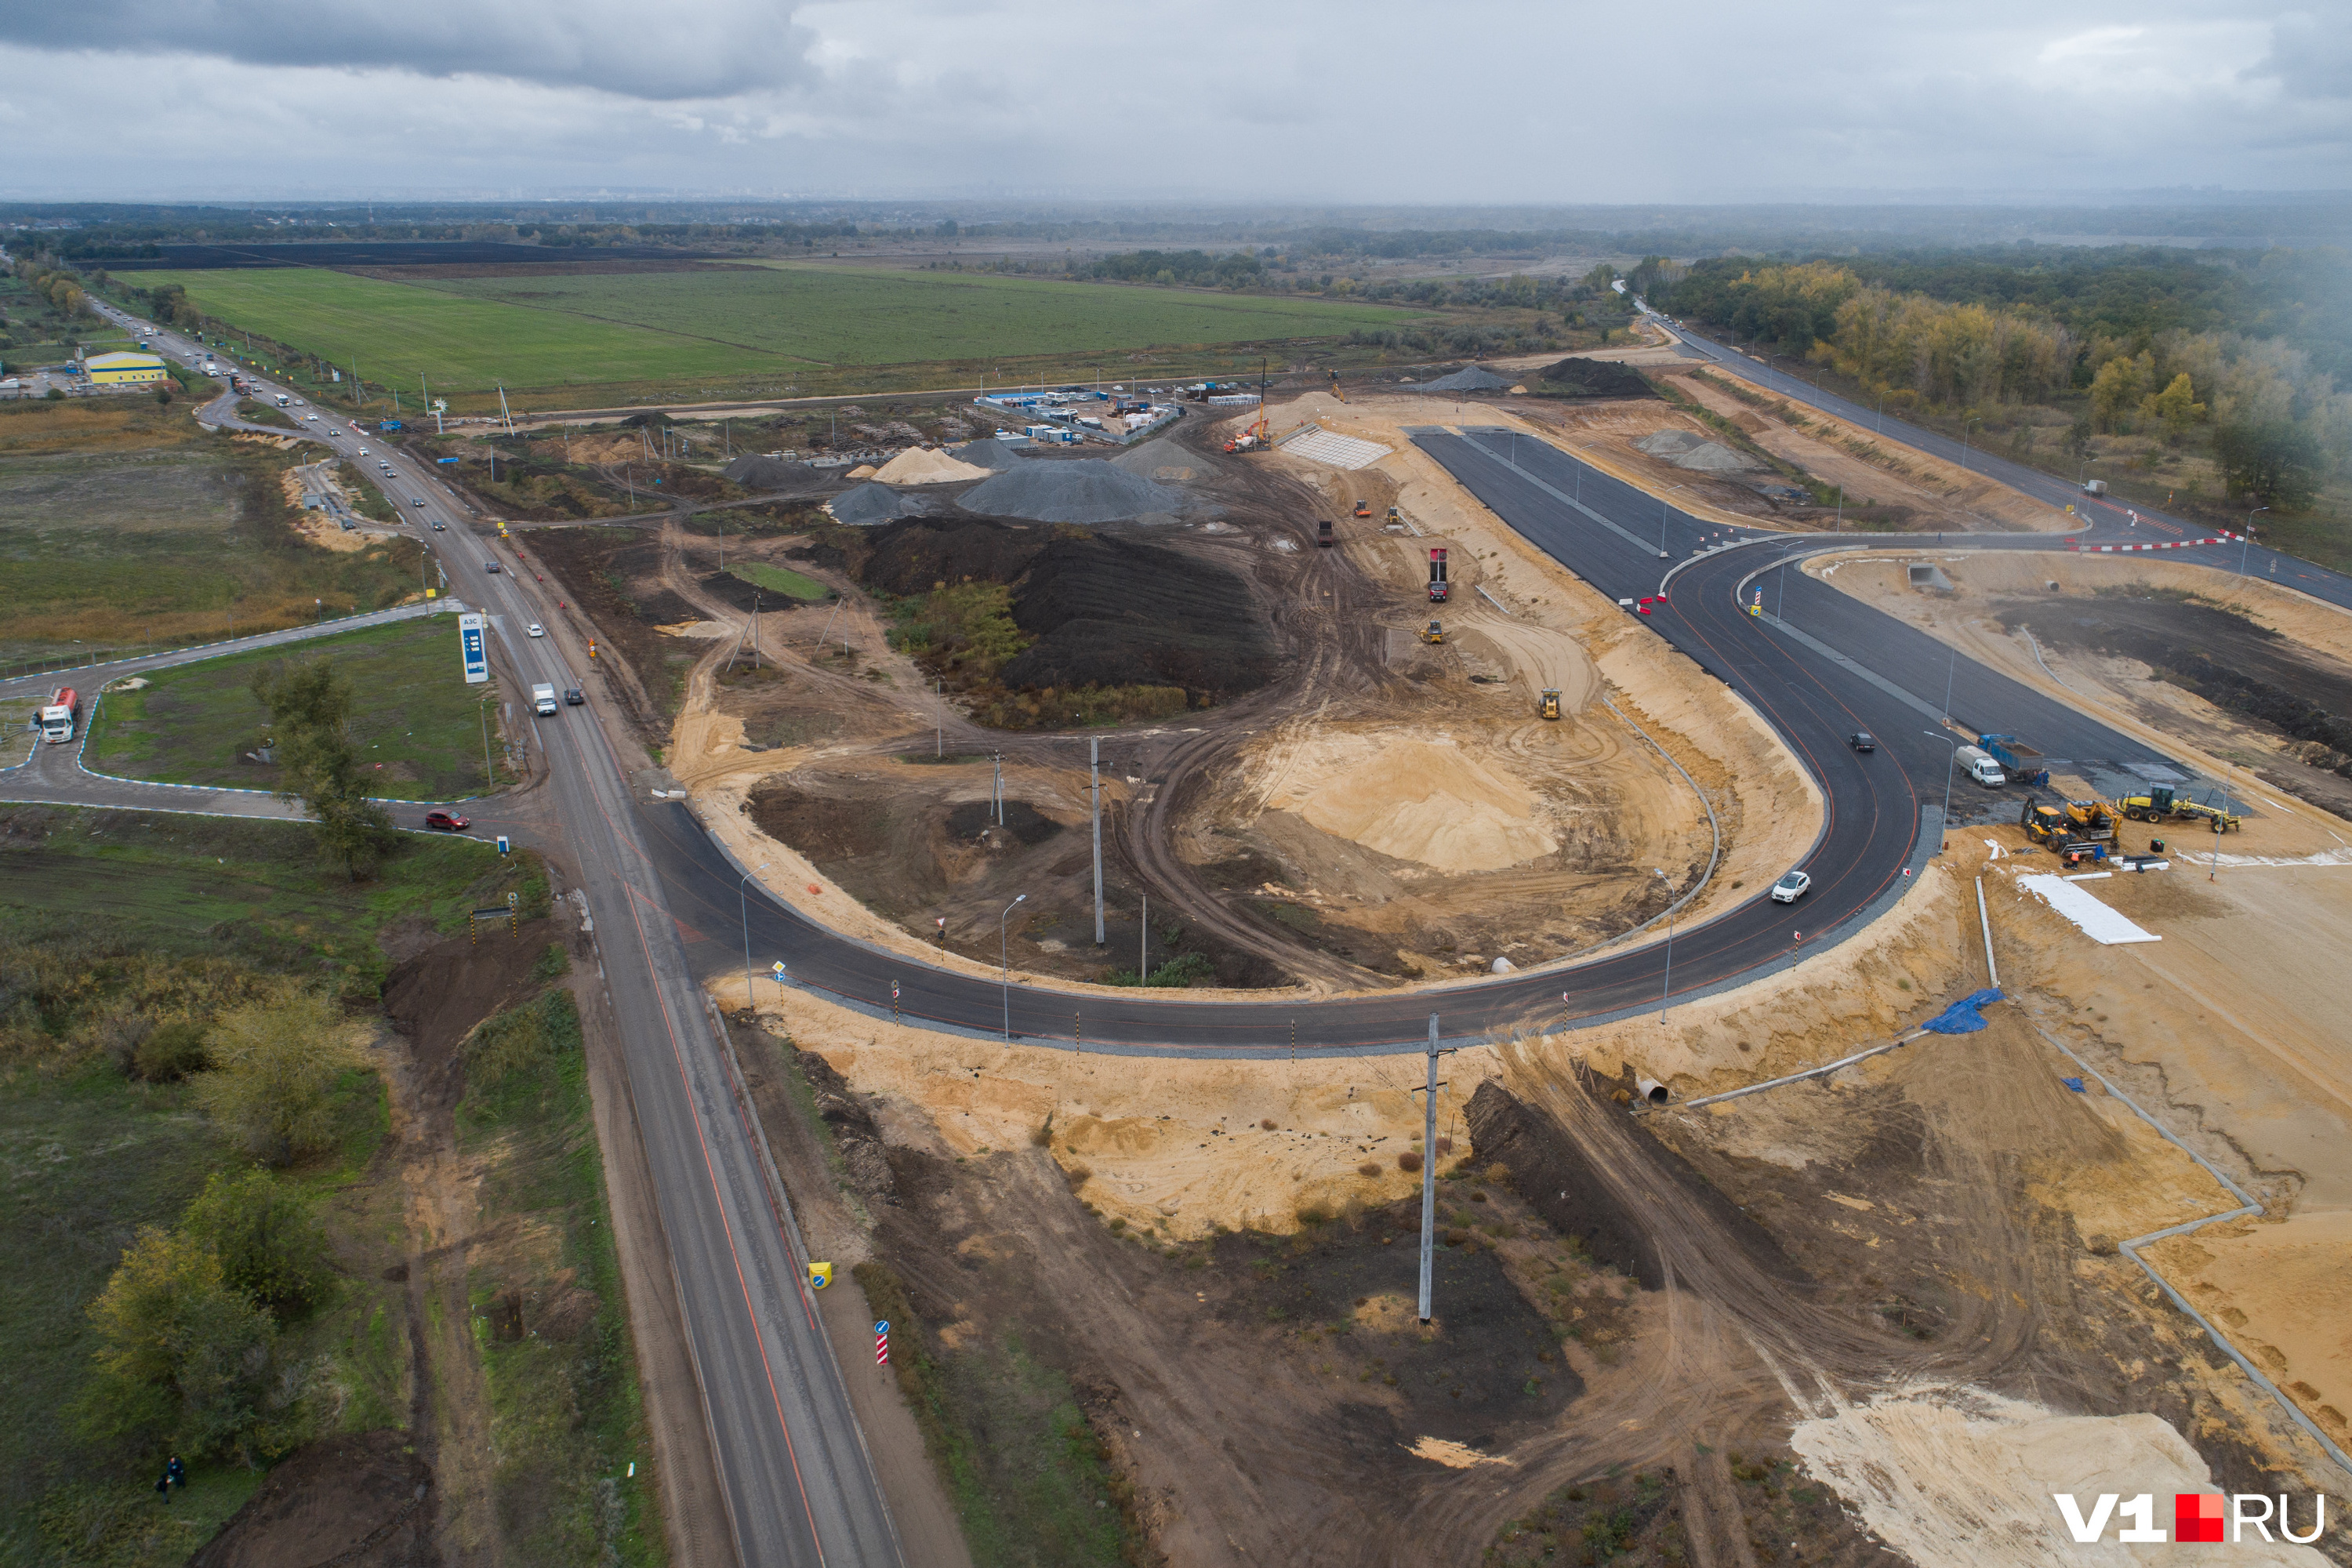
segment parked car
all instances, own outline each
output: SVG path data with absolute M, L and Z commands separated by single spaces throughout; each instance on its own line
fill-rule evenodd
M 1792 904 L 1810 889 L 1811 879 L 1808 874 L 1801 870 L 1791 870 L 1772 886 L 1769 896 L 1775 901 Z
M 567 705 L 584 705 L 584 695 L 581 689 L 572 688 L 564 690 L 564 700 Z
M 447 811 L 436 809 L 428 812 L 425 816 L 425 823 L 427 829 L 439 831 L 460 832 L 470 826 L 470 818 Z
M 1848 743 L 1853 750 L 1858 752 L 1871 752 L 1875 751 L 1875 740 L 1868 731 L 1857 731 L 1848 736 Z
M 527 635 L 533 638 L 543 638 L 546 634 L 542 626 L 538 623 L 530 623 L 527 628 Z

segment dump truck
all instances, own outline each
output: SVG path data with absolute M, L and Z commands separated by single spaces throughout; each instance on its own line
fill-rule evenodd
M 1422 640 L 1425 643 L 1433 645 L 1442 644 L 1446 640 L 1440 620 L 1431 619 L 1426 629 L 1422 635 Z
M 49 743 L 63 743 L 72 741 L 76 735 L 80 702 L 78 692 L 72 688 L 61 688 L 55 690 L 47 702 L 39 709 L 37 723 L 43 740 Z
M 1329 520 L 1320 520 L 1317 526 L 1317 542 L 1319 548 L 1332 548 L 1335 542 L 1334 525 Z
M 2112 812 L 2135 821 L 2198 820 L 2221 831 L 2241 828 L 2243 819 L 2226 809 L 2179 798 L 2170 786 L 2155 785 L 2143 795 L 2125 796 L 2109 803 Z
M 1431 602 L 1443 603 L 1448 600 L 1447 564 L 1447 552 L 1445 549 L 1433 547 L 1430 552 L 1428 598 Z
M 1956 749 L 1953 761 L 1978 783 L 1988 787 L 1999 787 L 2007 782 L 2006 776 L 1998 760 L 1988 752 L 1979 747 L 1963 745 Z
M 2048 787 L 2048 775 L 2042 753 L 2013 734 L 1988 734 L 1979 735 L 1977 744 L 1998 761 L 2010 780 L 2033 787 Z
M 1549 721 L 1559 721 L 1561 715 L 1561 694 L 1558 689 L 1546 689 L 1541 692 L 1538 710 L 1539 719 Z

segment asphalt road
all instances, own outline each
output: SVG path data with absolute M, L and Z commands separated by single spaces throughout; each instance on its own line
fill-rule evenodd
M 648 848 L 622 759 L 589 709 L 569 708 L 531 722 L 549 765 L 546 786 L 508 807 L 517 837 L 557 849 L 577 869 L 597 930 L 604 982 L 625 1043 L 630 1083 L 673 1261 L 736 1543 L 744 1564 L 898 1563 L 903 1556 L 806 1283 L 806 1256 L 763 1163 L 667 899 L 661 868 Z M 521 636 L 528 622 L 555 620 L 511 549 L 474 536 L 451 492 L 406 458 L 373 447 L 395 466 L 386 491 L 436 555 L 453 593 L 485 611 L 520 680 L 564 688 L 585 684 L 556 639 Z M 305 427 L 333 451 L 356 461 L 371 437 L 326 415 Z M 168 332 L 152 340 L 159 351 L 200 365 L 198 348 Z M 208 421 L 235 425 L 233 397 L 206 407 Z

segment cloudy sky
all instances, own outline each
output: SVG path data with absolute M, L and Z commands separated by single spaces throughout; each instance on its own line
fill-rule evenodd
M 887 0 L 797 5 L 757 0 L 0 0 L 0 195 L 57 199 L 566 194 L 589 189 L 792 195 L 1251 197 L 1384 203 L 1698 202 L 1923 190 L 1999 193 L 2199 186 L 2257 190 L 2352 186 L 2352 32 L 2341 10 L 2243 0 L 1980 0 L 1962 5 L 1890 0 L 1556 4 L 1088 0 Z

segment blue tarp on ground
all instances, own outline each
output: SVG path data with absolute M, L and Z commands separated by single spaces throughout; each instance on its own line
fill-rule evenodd
M 1927 1031 L 1948 1034 L 1979 1032 L 1987 1026 L 1979 1010 L 1990 1003 L 2002 999 L 2002 991 L 1988 988 L 1975 993 L 1950 1006 L 1944 1012 L 1922 1026 Z

